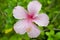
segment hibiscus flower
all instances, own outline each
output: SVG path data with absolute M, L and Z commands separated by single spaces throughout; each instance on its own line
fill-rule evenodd
M 15 32 L 20 34 L 25 34 L 27 32 L 28 35 L 30 38 L 35 38 L 39 36 L 41 31 L 39 30 L 39 28 L 37 27 L 38 24 L 39 26 L 47 26 L 49 22 L 49 19 L 48 16 L 44 13 L 39 14 L 39 12 L 41 9 L 42 6 L 41 3 L 37 1 L 32 1 L 30 2 L 27 7 L 27 10 L 29 11 L 26 11 L 22 6 L 17 6 L 13 9 L 13 15 L 16 19 L 21 19 L 16 24 L 14 24 L 14 30 L 15 30 Z M 33 23 L 36 23 L 36 24 Z M 37 25 L 36 25 L 37 24 Z

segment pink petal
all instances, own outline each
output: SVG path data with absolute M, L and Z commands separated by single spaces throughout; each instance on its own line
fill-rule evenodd
M 35 38 L 39 36 L 40 34 L 40 30 L 34 25 L 31 26 L 31 30 L 32 31 L 28 32 L 28 36 L 31 38 Z
M 21 19 L 26 18 L 26 13 L 27 13 L 25 9 L 24 8 L 20 6 L 16 6 L 13 10 L 13 16 L 18 19 Z
M 14 29 L 16 33 L 23 34 L 26 32 L 26 28 L 28 27 L 28 24 L 26 20 L 22 20 L 18 21 L 14 26 Z
M 38 15 L 37 19 L 34 20 L 34 22 L 40 26 L 47 26 L 49 23 L 49 17 L 45 14 L 42 14 Z
M 43 6 L 37 1 L 33 1 L 29 3 L 28 6 L 28 11 L 31 13 L 37 13 L 41 10 L 41 6 Z

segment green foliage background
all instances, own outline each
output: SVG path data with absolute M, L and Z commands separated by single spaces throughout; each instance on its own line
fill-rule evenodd
M 27 9 L 27 6 L 30 1 L 33 1 L 31 0 L 0 0 L 0 40 L 60 40 L 60 0 L 38 0 L 42 5 L 42 10 L 39 12 L 44 12 L 49 16 L 50 22 L 48 26 L 46 27 L 39 27 L 42 32 L 41 33 L 39 36 L 39 37 L 35 38 L 31 39 L 33 38 L 29 38 L 27 34 L 23 35 L 17 34 L 16 33 L 13 28 L 14 23 L 18 20 L 14 18 L 12 12 L 13 8 L 18 5 L 22 6 Z

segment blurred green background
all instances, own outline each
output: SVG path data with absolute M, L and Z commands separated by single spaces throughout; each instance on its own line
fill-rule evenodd
M 49 16 L 50 22 L 48 26 L 46 27 L 39 27 L 42 32 L 41 33 L 39 36 L 40 37 L 34 38 L 29 38 L 27 34 L 22 35 L 18 34 L 14 31 L 13 26 L 17 20 L 17 19 L 14 18 L 12 12 L 13 8 L 18 5 L 22 6 L 27 9 L 27 6 L 30 1 L 33 1 L 31 0 L 0 0 L 0 40 L 60 40 L 60 0 L 37 0 L 42 4 L 42 8 L 40 12 L 44 12 Z

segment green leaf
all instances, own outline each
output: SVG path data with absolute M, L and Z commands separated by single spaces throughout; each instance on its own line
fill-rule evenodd
M 57 32 L 55 36 L 56 39 L 60 39 L 60 32 Z
M 18 35 L 12 35 L 9 40 L 22 40 L 20 36 Z
M 46 40 L 55 40 L 51 37 L 50 37 Z

